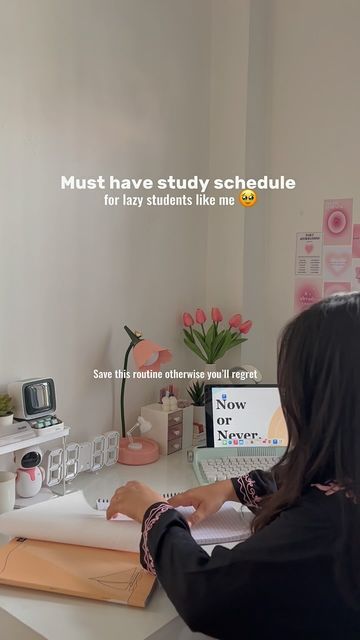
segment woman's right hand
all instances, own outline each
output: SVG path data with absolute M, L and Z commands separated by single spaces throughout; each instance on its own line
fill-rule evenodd
M 224 480 L 206 486 L 202 486 L 191 489 L 183 493 L 179 494 L 168 500 L 169 504 L 174 507 L 187 506 L 192 506 L 196 509 L 188 518 L 188 522 L 190 526 L 198 523 L 219 510 L 224 503 L 229 500 L 238 501 L 233 485 L 231 480 Z

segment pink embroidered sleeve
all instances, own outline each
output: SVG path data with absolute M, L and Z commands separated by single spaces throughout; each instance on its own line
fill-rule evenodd
M 277 491 L 277 485 L 271 471 L 254 470 L 245 475 L 238 478 L 233 478 L 232 481 L 234 488 L 240 502 L 244 505 L 251 509 L 256 510 L 260 507 L 261 501 L 264 496 L 270 495 Z
M 261 497 L 256 495 L 255 482 L 256 481 L 252 480 L 249 474 L 246 475 L 242 476 L 237 479 L 238 487 L 238 496 L 240 493 L 242 505 L 243 504 L 248 507 L 252 507 L 254 508 L 258 507 Z
M 168 511 L 174 509 L 167 503 L 158 503 L 151 508 L 145 515 L 143 523 L 141 543 L 141 558 L 143 566 L 146 570 L 156 576 L 154 561 L 149 549 L 148 542 L 149 534 L 152 528 L 159 520 L 162 515 Z

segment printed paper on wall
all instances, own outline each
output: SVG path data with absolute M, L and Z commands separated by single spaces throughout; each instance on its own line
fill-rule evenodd
M 348 292 L 352 291 L 351 283 L 349 282 L 325 282 L 324 285 L 324 297 L 327 297 L 337 293 Z
M 295 281 L 294 309 L 295 313 L 300 312 L 322 299 L 322 278 L 301 278 L 297 277 Z
M 352 217 L 353 199 L 340 199 L 338 200 L 325 200 L 324 204 L 323 227 L 324 245 L 342 245 L 351 244 L 352 240 Z
M 360 224 L 354 224 L 353 227 L 352 251 L 352 254 L 353 258 L 360 258 Z
M 303 276 L 321 275 L 322 267 L 322 232 L 301 232 L 296 234 L 296 251 L 295 274 Z
M 351 290 L 354 291 L 360 291 L 360 259 L 354 259 L 352 262 L 352 271 L 351 286 Z
M 350 282 L 352 275 L 352 250 L 351 246 L 328 246 L 324 248 L 323 260 L 324 262 L 323 274 L 324 272 L 324 281 L 333 282 Z

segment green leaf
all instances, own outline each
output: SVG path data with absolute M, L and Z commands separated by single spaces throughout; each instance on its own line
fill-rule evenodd
M 232 348 L 232 344 L 233 338 L 232 334 L 230 332 L 225 336 L 225 341 L 224 339 L 223 343 L 217 353 L 217 359 L 219 359 L 224 356 L 224 355 L 228 350 Z
M 203 406 L 204 404 L 204 382 L 200 382 L 196 381 L 186 389 L 191 398 L 195 406 Z
M 222 347 L 226 339 L 226 335 L 227 331 L 226 330 L 222 330 L 217 336 L 214 341 L 212 350 L 212 354 L 213 360 L 215 360 L 217 356 L 218 353 Z
M 243 342 L 246 342 L 247 338 L 242 338 L 238 337 L 240 338 L 236 338 L 236 340 L 232 339 L 231 341 L 227 342 L 224 344 L 220 354 L 218 355 L 218 359 L 223 357 L 227 351 L 229 351 Z
M 188 339 L 189 341 L 194 342 L 193 336 L 192 336 L 191 332 L 184 328 L 183 330 L 185 335 Z
M 248 338 L 237 338 L 235 342 L 234 340 L 231 346 L 236 346 L 248 340 L 246 339 Z
M 207 359 L 203 354 L 200 349 L 194 342 L 190 342 L 187 338 L 184 338 L 184 343 L 199 357 L 205 362 L 207 362 Z
M 213 323 L 209 328 L 206 334 L 205 340 L 208 347 L 211 347 L 215 336 L 215 326 Z
M 208 346 L 204 337 L 198 330 L 194 329 L 193 332 L 196 337 L 200 343 L 200 344 L 204 350 L 207 356 L 209 356 L 210 350 Z

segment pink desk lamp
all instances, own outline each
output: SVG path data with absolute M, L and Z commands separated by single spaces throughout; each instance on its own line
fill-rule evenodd
M 137 465 L 148 464 L 156 461 L 159 457 L 159 447 L 158 443 L 150 439 L 141 437 L 132 438 L 132 433 L 136 428 L 140 428 L 141 434 L 145 433 L 151 429 L 151 424 L 139 417 L 134 426 L 127 433 L 125 425 L 125 391 L 126 377 L 124 376 L 122 380 L 120 401 L 122 436 L 120 443 L 118 462 L 130 465 Z M 131 351 L 133 351 L 134 360 L 138 371 L 159 371 L 162 364 L 171 360 L 171 353 L 168 349 L 161 347 L 149 340 L 142 339 L 142 334 L 139 332 L 133 332 L 127 326 L 123 326 L 131 340 L 130 344 L 126 351 L 123 366 L 124 372 L 127 371 L 128 359 Z
M 119 456 L 118 461 L 123 464 L 134 465 L 142 465 L 154 462 L 160 457 L 160 452 L 158 443 L 150 439 L 139 437 L 133 437 L 133 432 L 139 428 L 141 436 L 151 430 L 152 426 L 150 422 L 139 416 L 135 424 L 127 433 L 127 437 L 121 439 L 120 443 Z

